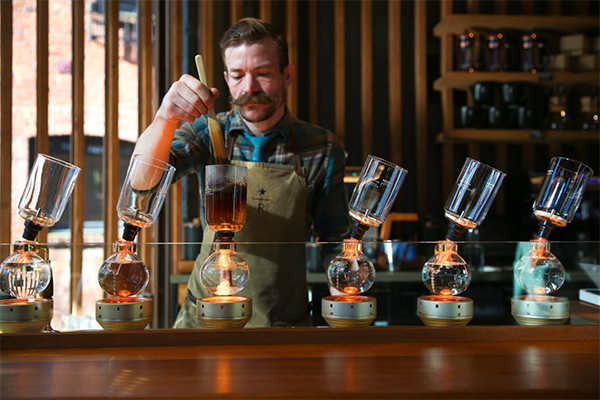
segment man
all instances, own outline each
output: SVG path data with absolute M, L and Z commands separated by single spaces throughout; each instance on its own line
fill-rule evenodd
M 231 163 L 248 167 L 247 221 L 243 229 L 235 234 L 236 242 L 306 242 L 311 228 L 320 241 L 339 241 L 347 234 L 349 225 L 347 213 L 347 195 L 343 185 L 345 162 L 343 150 L 333 133 L 294 118 L 285 106 L 286 90 L 294 78 L 294 66 L 289 63 L 287 44 L 284 37 L 272 25 L 253 18 L 245 18 L 230 28 L 221 39 L 220 46 L 225 68 L 224 77 L 231 93 L 229 101 L 236 109 L 218 115 Z M 202 201 L 201 215 L 204 219 L 204 166 L 216 163 L 211 144 L 205 115 L 220 92 L 215 88 L 207 88 L 192 76 L 185 75 L 170 88 L 153 122 L 139 139 L 134 152 L 150 155 L 176 166 L 176 179 L 193 172 L 198 174 Z M 304 245 L 297 244 L 238 246 L 239 253 L 251 269 L 248 287 L 238 294 L 253 298 L 253 316 L 248 326 L 296 325 L 309 323 Z M 202 328 L 196 317 L 196 298 L 210 295 L 200 282 L 199 275 L 200 267 L 210 253 L 214 233 L 205 229 L 204 244 L 189 281 L 187 297 L 175 323 L 175 328 Z M 187 121 L 179 128 L 175 128 L 180 121 Z

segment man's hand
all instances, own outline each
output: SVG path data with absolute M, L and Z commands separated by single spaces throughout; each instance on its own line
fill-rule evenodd
M 199 80 L 188 74 L 184 74 L 178 81 L 173 84 L 165 96 L 156 116 L 157 119 L 161 119 L 169 123 L 176 123 L 182 120 L 192 123 L 197 118 L 208 113 L 208 110 L 214 106 L 214 99 L 221 95 L 217 88 L 208 88 L 202 84 Z

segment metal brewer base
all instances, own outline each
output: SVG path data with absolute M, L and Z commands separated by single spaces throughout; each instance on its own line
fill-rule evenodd
M 524 295 L 522 296 L 515 296 L 511 298 L 511 312 L 516 321 L 521 325 L 533 326 L 556 325 L 564 324 L 570 318 L 569 304 L 569 300 L 563 297 L 559 297 L 542 295 Z
M 216 296 L 214 297 L 205 297 L 197 300 L 197 319 L 208 329 L 214 330 L 219 329 L 240 329 L 244 327 L 252 317 L 252 298 L 237 296 Z
M 100 300 L 96 302 L 96 320 L 106 331 L 121 331 L 144 330 L 151 321 L 153 316 L 153 299 L 133 297 L 131 298 L 113 298 Z
M 430 295 L 419 297 L 417 301 L 417 315 L 426 326 L 465 326 L 473 319 L 473 300 L 469 298 L 457 296 L 447 296 Z
M 375 298 L 364 296 L 344 295 L 338 296 L 327 296 L 322 299 L 322 316 L 331 328 L 339 328 L 364 327 L 371 325 L 376 318 L 377 312 L 377 302 Z
M 0 301 L 0 333 L 32 333 L 41 332 L 44 327 L 49 324 L 53 316 L 53 299 L 34 298 L 32 299 L 12 299 Z

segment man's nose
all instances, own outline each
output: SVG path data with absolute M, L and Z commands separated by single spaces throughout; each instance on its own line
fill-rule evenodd
M 244 81 L 244 87 L 243 89 L 246 94 L 251 94 L 255 93 L 260 92 L 261 89 L 257 79 L 256 78 L 253 74 L 246 74 Z

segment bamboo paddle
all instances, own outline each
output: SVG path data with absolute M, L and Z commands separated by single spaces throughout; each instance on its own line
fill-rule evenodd
M 213 147 L 214 153 L 218 163 L 222 164 L 224 163 L 228 163 L 222 131 L 213 108 L 208 110 L 208 124 L 211 142 Z M 202 55 L 196 55 L 195 60 L 199 76 L 201 83 L 208 88 L 208 83 L 204 66 Z

